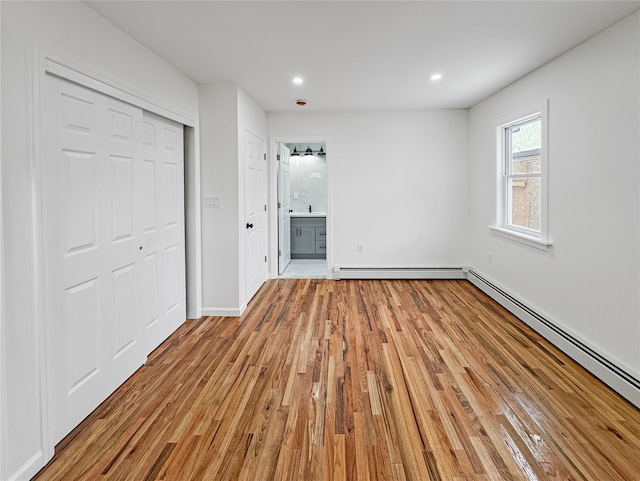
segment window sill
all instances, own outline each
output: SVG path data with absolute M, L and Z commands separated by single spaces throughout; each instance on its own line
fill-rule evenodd
M 506 239 L 544 251 L 548 251 L 553 245 L 551 241 L 538 238 L 505 228 L 492 225 L 488 225 L 489 229 L 495 234 Z

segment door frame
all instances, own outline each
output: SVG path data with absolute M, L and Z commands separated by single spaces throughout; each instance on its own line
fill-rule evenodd
M 333 237 L 332 218 L 332 166 L 330 160 L 332 156 L 331 137 L 327 136 L 274 136 L 269 138 L 268 172 L 269 188 L 268 192 L 269 200 L 269 278 L 278 278 L 278 211 L 277 207 L 278 197 L 278 179 L 277 146 L 281 143 L 286 144 L 291 143 L 295 144 L 306 143 L 324 143 L 326 152 L 327 200 L 326 225 L 326 260 L 327 266 L 326 275 L 327 279 L 333 279 L 333 254 L 332 241 Z
M 187 318 L 200 317 L 202 310 L 201 260 L 200 183 L 199 120 L 174 110 L 160 101 L 148 97 L 136 89 L 95 71 L 87 65 L 35 41 L 32 49 L 30 66 L 31 90 L 29 121 L 31 133 L 30 143 L 31 147 L 30 158 L 32 204 L 33 268 L 35 291 L 35 317 L 37 356 L 36 368 L 38 381 L 40 452 L 21 469 L 21 473 L 34 475 L 53 457 L 54 451 L 51 411 L 51 379 L 47 330 L 46 297 L 46 266 L 47 257 L 43 225 L 44 216 L 42 188 L 43 183 L 42 164 L 43 137 L 45 116 L 43 110 L 46 88 L 46 76 L 52 74 L 184 125 L 185 215 L 185 249 L 187 253 L 185 264 L 186 276 Z

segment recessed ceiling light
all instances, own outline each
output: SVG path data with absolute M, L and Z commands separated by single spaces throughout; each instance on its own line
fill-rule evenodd
M 299 85 L 303 84 L 304 81 L 302 77 L 294 77 L 292 81 L 293 81 L 294 84 Z
M 442 78 L 442 74 L 438 73 L 435 73 L 430 76 L 430 80 L 435 81 L 440 80 Z

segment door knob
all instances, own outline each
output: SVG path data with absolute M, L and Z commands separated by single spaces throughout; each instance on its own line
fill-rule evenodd
M 247 229 L 253 228 L 255 226 L 251 223 L 247 223 L 246 226 Z

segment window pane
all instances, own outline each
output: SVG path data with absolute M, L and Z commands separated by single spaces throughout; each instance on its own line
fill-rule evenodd
M 509 215 L 508 224 L 533 230 L 540 232 L 541 226 L 541 181 L 540 177 L 525 177 L 527 178 L 507 179 L 508 184 L 507 187 L 509 207 L 508 211 Z
M 519 124 L 505 128 L 506 142 L 506 170 L 508 174 L 535 173 L 541 173 L 541 118 L 538 117 Z

